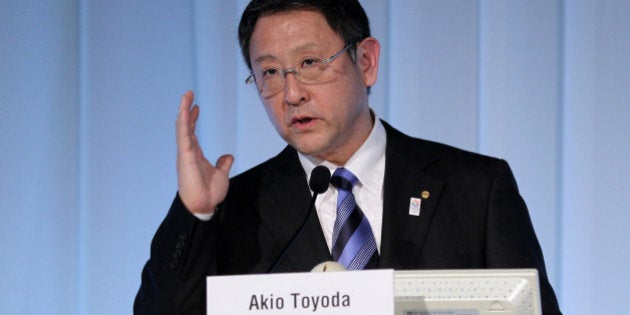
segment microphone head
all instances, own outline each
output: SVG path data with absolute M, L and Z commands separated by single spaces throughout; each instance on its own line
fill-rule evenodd
M 309 186 L 312 191 L 316 194 L 320 194 L 326 191 L 328 188 L 331 176 L 331 174 L 328 168 L 322 165 L 315 167 L 312 171 L 309 182 Z

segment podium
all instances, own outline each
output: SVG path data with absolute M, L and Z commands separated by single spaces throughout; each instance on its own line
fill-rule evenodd
M 403 315 L 542 315 L 537 269 L 484 269 L 462 270 L 423 270 L 397 271 L 391 270 L 376 270 L 249 275 L 227 276 L 212 276 L 207 278 L 207 314 L 350 314 Z

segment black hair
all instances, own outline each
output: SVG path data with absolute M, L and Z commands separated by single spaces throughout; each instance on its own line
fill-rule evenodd
M 283 12 L 299 10 L 308 10 L 318 12 L 324 16 L 328 24 L 334 32 L 340 36 L 346 45 L 357 43 L 370 36 L 369 20 L 361 4 L 356 0 L 252 0 L 243 12 L 239 26 L 238 32 L 239 42 L 242 54 L 249 69 L 253 69 L 250 59 L 250 40 L 256 24 L 259 18 Z

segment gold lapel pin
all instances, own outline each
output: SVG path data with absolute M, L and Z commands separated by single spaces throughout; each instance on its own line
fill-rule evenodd
M 426 190 L 423 190 L 421 193 L 422 200 L 423 199 L 428 199 L 430 196 L 430 192 Z

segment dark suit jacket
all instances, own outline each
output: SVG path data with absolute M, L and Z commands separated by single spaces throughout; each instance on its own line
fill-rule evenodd
M 396 269 L 535 268 L 539 270 L 544 314 L 558 314 L 559 310 L 553 290 L 548 282 L 542 253 L 525 204 L 519 194 L 515 180 L 506 162 L 432 142 L 410 138 L 385 123 L 387 137 L 382 234 L 379 267 Z M 177 196 L 152 242 L 150 259 L 143 270 L 142 283 L 134 304 L 134 312 L 138 314 L 203 314 L 205 310 L 205 275 L 265 273 L 273 263 L 307 214 L 311 197 L 304 172 L 293 147 L 286 147 L 279 155 L 231 179 L 228 195 L 210 222 L 202 222 L 191 215 Z M 280 272 L 308 271 L 317 264 L 331 259 L 317 216 L 311 215 L 304 231 L 275 271 Z M 428 191 L 430 196 L 422 201 L 421 216 L 408 215 L 410 197 L 421 197 L 421 191 Z

